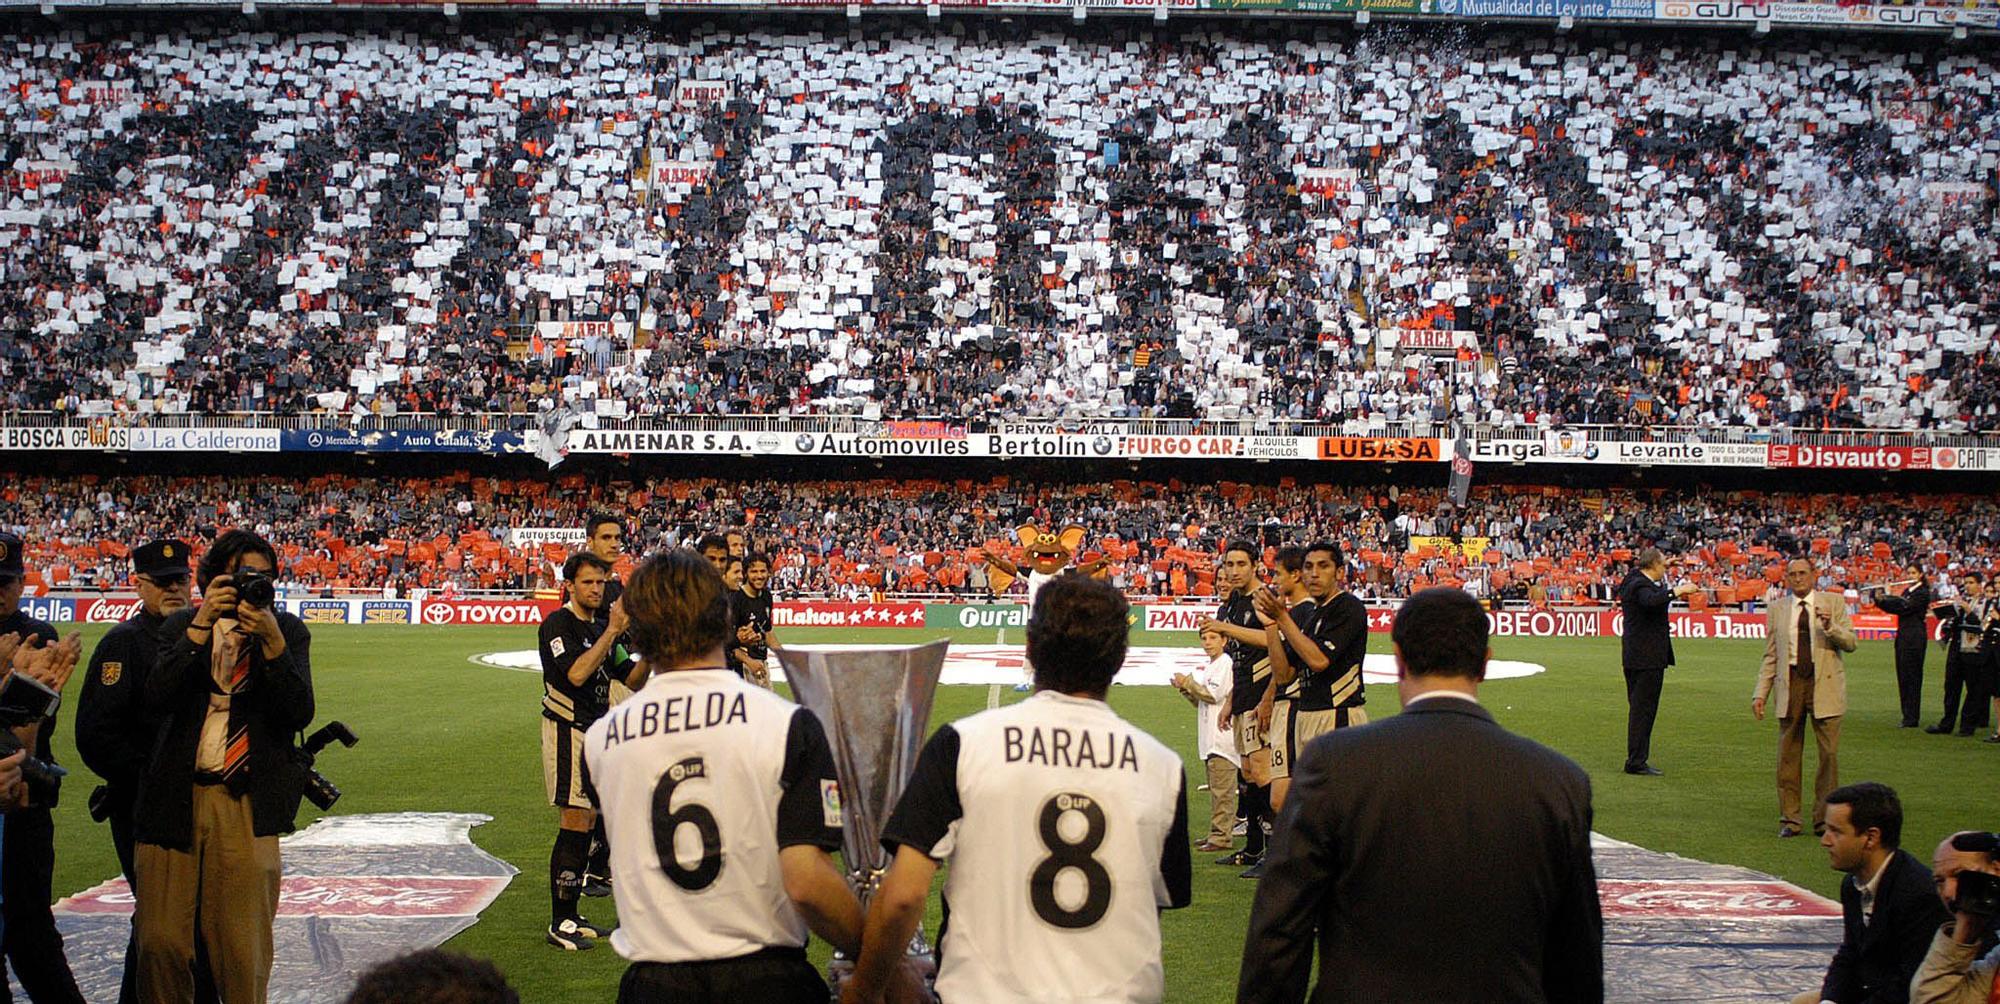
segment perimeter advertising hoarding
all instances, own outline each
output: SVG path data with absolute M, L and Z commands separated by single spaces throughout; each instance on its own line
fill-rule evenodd
M 907 436 L 886 428 L 880 433 L 709 432 L 688 430 L 574 430 L 569 435 L 567 452 L 630 454 L 716 454 L 860 457 L 1050 459 L 1314 459 L 1319 439 L 1293 436 L 1137 435 L 1109 432 L 1039 433 L 973 433 L 945 436 Z
M 532 452 L 525 433 L 511 431 L 417 430 L 359 430 L 336 428 L 286 430 L 281 437 L 282 450 L 301 452 L 420 452 L 500 455 Z
M 1621 637 L 1625 616 L 1618 610 L 1576 610 L 1555 608 L 1536 610 L 1508 610 L 1488 614 L 1489 632 L 1495 637 L 1564 638 Z M 1676 611 L 1670 614 L 1670 631 L 1674 637 L 1693 639 L 1740 639 L 1763 640 L 1766 636 L 1765 613 Z M 1144 607 L 1143 629 L 1150 631 L 1192 632 L 1216 611 L 1214 606 L 1156 605 Z M 1895 636 L 1895 618 L 1881 614 L 1864 614 L 1852 618 L 1858 636 L 1864 639 L 1889 639 Z M 1372 605 L 1369 610 L 1369 631 L 1376 633 L 1388 633 L 1393 617 L 1393 607 Z M 1935 638 L 1938 623 L 1932 618 L 1928 631 Z
M 1762 443 L 1713 443 L 1689 441 L 1608 441 L 1597 438 L 1589 439 L 1584 449 L 1564 449 L 1559 438 L 1546 435 L 1540 439 L 1495 439 L 1474 442 L 1472 458 L 1479 463 L 1552 463 L 1633 466 L 1637 465 L 1759 467 L 1773 466 L 1769 447 Z

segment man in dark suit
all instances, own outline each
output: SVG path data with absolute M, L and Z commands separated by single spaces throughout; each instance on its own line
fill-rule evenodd
M 1901 1004 L 1907 1000 L 1911 981 L 1937 930 L 1949 917 L 1932 888 L 1930 869 L 1899 846 L 1903 812 L 1895 791 L 1880 783 L 1864 782 L 1837 789 L 1827 797 L 1827 826 L 1821 840 L 1833 868 L 1848 874 L 1841 887 L 1845 934 L 1818 992 L 1795 997 L 1794 1004 L 1817 1004 L 1822 1001 L 1844 1004 Z
M 1685 583 L 1670 589 L 1664 583 L 1668 563 L 1658 548 L 1649 546 L 1638 552 L 1634 568 L 1620 584 L 1615 594 L 1623 612 L 1622 663 L 1628 695 L 1628 746 L 1624 769 L 1627 774 L 1656 776 L 1663 772 L 1650 764 L 1650 742 L 1667 667 L 1676 662 L 1670 636 L 1669 606 L 1673 600 L 1694 590 Z
M 1500 727 L 1476 697 L 1488 661 L 1487 620 L 1478 603 L 1460 590 L 1438 588 L 1417 593 L 1400 608 L 1392 629 L 1404 712 L 1389 719 L 1324 735 L 1302 751 L 1255 898 L 1239 979 L 1238 1002 L 1304 1001 L 1317 939 L 1319 971 L 1314 1001 L 1603 1001 L 1602 924 L 1590 845 L 1590 779 L 1574 761 Z M 1469 866 L 1474 857 L 1507 867 Z
M 5 822 L 5 854 L 0 856 L 0 921 L 4 921 L 0 945 L 28 999 L 43 1004 L 82 1004 L 84 999 L 77 987 L 51 910 L 55 845 L 52 806 L 32 805 L 8 813 Z M 0 532 L 0 634 L 16 634 L 24 647 L 55 646 L 59 639 L 54 627 L 19 608 L 25 585 L 24 541 L 12 533 Z M 55 763 L 51 745 L 58 719 L 52 715 L 42 723 L 35 740 L 33 755 L 45 762 Z M 10 1000 L 4 981 L 0 981 L 0 1001 Z
M 1911 565 L 1907 576 L 1916 581 L 1900 595 L 1873 593 L 1872 602 L 1883 612 L 1897 617 L 1897 631 L 1894 644 L 1896 673 L 1901 715 L 1900 728 L 1916 728 L 1919 724 L 1923 670 L 1927 639 L 1926 621 L 1934 597 L 1923 569 L 1918 565 Z
M 259 596 L 278 567 L 273 546 L 254 534 L 234 529 L 217 537 L 198 565 L 202 605 L 172 614 L 160 628 L 165 646 L 143 683 L 148 714 L 160 722 L 155 751 L 143 774 L 135 809 L 135 928 L 139 997 L 150 1004 L 184 1004 L 193 1000 L 195 945 L 205 947 L 218 996 L 225 1001 L 262 1001 L 268 997 L 281 873 L 279 835 L 293 830 L 305 780 L 292 739 L 311 722 L 315 710 L 309 660 L 310 634 L 299 618 L 274 610 L 270 595 Z

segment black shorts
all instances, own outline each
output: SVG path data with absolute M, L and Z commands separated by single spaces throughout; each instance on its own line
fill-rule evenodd
M 620 984 L 618 1004 L 652 1004 L 712 1002 L 716 1004 L 826 1004 L 830 996 L 829 987 L 808 960 L 803 948 L 768 948 L 749 955 L 720 960 L 674 963 L 635 963 L 628 968 Z

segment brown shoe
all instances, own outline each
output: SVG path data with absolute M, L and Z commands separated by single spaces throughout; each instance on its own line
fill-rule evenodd
M 1228 843 L 1217 843 L 1209 840 L 1205 840 L 1195 845 L 1194 850 L 1206 853 L 1219 852 L 1225 852 L 1232 849 L 1232 844 Z

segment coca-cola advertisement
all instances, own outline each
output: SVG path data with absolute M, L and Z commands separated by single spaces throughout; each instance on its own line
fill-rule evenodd
M 345 999 L 358 973 L 404 952 L 440 944 L 474 924 L 508 884 L 518 869 L 472 844 L 468 831 L 491 817 L 448 813 L 398 813 L 328 817 L 282 840 L 284 872 L 274 933 L 275 957 L 269 1000 L 274 1004 L 314 1004 Z M 69 960 L 85 1000 L 107 1004 L 118 998 L 134 900 L 123 878 L 114 878 L 57 903 L 54 910 Z

